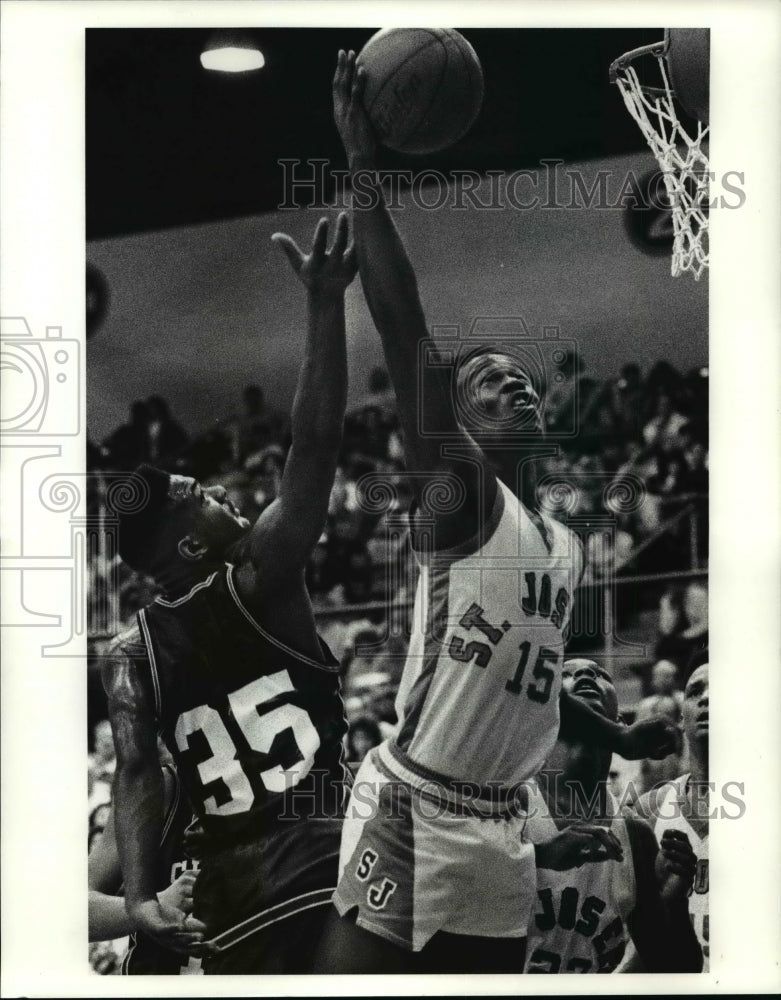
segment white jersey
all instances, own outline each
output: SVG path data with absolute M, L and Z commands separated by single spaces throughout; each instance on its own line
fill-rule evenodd
M 630 941 L 627 920 L 635 906 L 636 886 L 634 860 L 625 820 L 620 816 L 616 800 L 608 792 L 608 815 L 614 817 L 609 828 L 620 841 L 624 852 L 624 860 L 586 864 L 579 868 L 561 872 L 545 869 L 537 869 L 537 908 L 529 923 L 525 973 L 610 973 L 616 969 Z M 535 784 L 531 786 L 528 817 L 523 839 L 539 844 L 552 838 L 559 832 L 550 814 L 544 797 Z
M 582 574 L 582 548 L 576 536 L 561 523 L 543 515 L 546 538 L 510 489 L 500 482 L 491 516 L 477 537 L 456 548 L 425 553 L 424 531 L 417 522 L 415 542 L 420 568 L 415 604 L 413 633 L 396 705 L 399 722 L 395 736 L 381 749 L 384 762 L 400 777 L 409 780 L 467 783 L 492 798 L 496 791 L 514 787 L 537 773 L 557 740 L 564 638 L 571 612 L 574 591 Z

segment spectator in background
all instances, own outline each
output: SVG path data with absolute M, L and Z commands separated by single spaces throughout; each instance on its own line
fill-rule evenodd
M 621 435 L 626 440 L 640 441 L 642 429 L 642 386 L 640 369 L 637 364 L 628 364 L 621 367 L 620 376 L 613 385 L 612 393 L 613 409 L 617 419 Z
M 168 404 L 161 396 L 153 395 L 147 401 L 148 419 L 146 428 L 148 445 L 146 460 L 168 470 L 178 468 L 188 442 L 188 437 L 185 431 L 171 416 Z
M 92 845 L 95 839 L 102 834 L 106 826 L 111 810 L 111 806 L 110 802 L 103 802 L 95 807 L 91 812 L 89 816 L 88 839 L 88 849 L 92 850 Z
M 694 581 L 686 587 L 683 600 L 683 611 L 688 624 L 681 634 L 682 646 L 681 682 L 684 687 L 687 683 L 691 672 L 690 663 L 696 657 L 697 653 L 708 648 L 709 644 L 708 601 L 708 592 L 707 587 L 702 581 Z
M 376 408 L 385 415 L 395 415 L 396 409 L 396 399 L 387 370 L 381 366 L 374 366 L 370 373 L 368 383 L 369 392 L 355 409 L 360 410 L 370 407 Z
M 708 647 L 708 594 L 706 585 L 699 581 L 693 581 L 682 591 L 678 588 L 672 587 L 661 596 L 659 608 L 659 634 L 655 648 L 655 658 L 672 661 L 679 670 L 679 686 L 684 687 L 688 679 L 687 666 L 691 657 L 699 650 Z
M 93 750 L 88 759 L 88 772 L 89 806 L 90 810 L 101 804 L 111 802 L 112 784 L 116 767 L 116 758 L 111 726 L 107 718 L 97 722 L 93 729 Z
M 233 468 L 233 453 L 230 437 L 224 430 L 218 427 L 214 427 L 199 435 L 193 440 L 188 451 L 188 465 L 190 474 L 200 481 L 207 481 L 213 478 L 218 478 L 222 481 L 226 474 L 230 473 Z
M 233 421 L 234 459 L 237 466 L 243 467 L 248 457 L 274 444 L 284 444 L 287 432 L 287 420 L 282 414 L 267 407 L 263 391 L 260 386 L 254 384 L 246 387 L 242 394 L 243 408 L 239 416 Z
M 704 495 L 708 494 L 709 484 L 708 455 L 707 448 L 704 442 L 694 435 L 687 424 L 687 432 L 684 443 L 683 458 L 686 470 L 685 475 L 685 492 Z
M 651 673 L 651 695 L 641 701 L 638 707 L 636 718 L 638 721 L 662 716 L 669 719 L 676 725 L 680 724 L 682 716 L 683 694 L 678 685 L 678 670 L 675 664 L 667 660 L 661 660 L 653 666 Z M 680 774 L 681 760 L 680 754 L 671 754 L 662 760 L 643 760 L 641 766 L 641 781 L 643 794 Z
M 681 431 L 688 422 L 688 418 L 677 410 L 674 404 L 672 393 L 666 389 L 662 389 L 656 398 L 654 414 L 643 429 L 643 439 L 647 446 L 653 446 L 663 453 L 680 450 L 682 443 Z
M 382 742 L 382 734 L 377 721 L 369 716 L 360 716 L 351 723 L 346 738 L 346 759 L 349 764 L 359 764 L 370 750 Z
M 137 400 L 131 404 L 129 421 L 118 428 L 105 440 L 103 446 L 108 466 L 121 470 L 131 470 L 148 460 L 150 444 L 148 430 L 150 415 L 147 403 L 142 400 Z
M 285 452 L 280 444 L 271 444 L 248 457 L 245 463 L 245 471 L 250 477 L 249 487 L 244 491 L 244 503 L 240 504 L 242 510 L 248 507 L 250 512 L 244 514 L 251 520 L 259 515 L 278 497 L 285 461 Z

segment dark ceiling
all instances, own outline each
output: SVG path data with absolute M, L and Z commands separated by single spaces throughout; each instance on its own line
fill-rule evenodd
M 86 33 L 86 125 L 87 237 L 93 239 L 268 211 L 281 202 L 281 158 L 329 158 L 337 170 L 345 164 L 331 116 L 330 84 L 338 48 L 360 49 L 375 29 L 253 29 L 267 63 L 261 71 L 235 75 L 204 71 L 198 58 L 212 29 L 88 29 Z M 543 158 L 578 160 L 621 154 L 644 148 L 644 140 L 607 75 L 610 62 L 626 50 L 661 39 L 664 29 L 464 29 L 480 58 L 486 79 L 483 111 L 467 136 L 449 151 L 413 160 L 385 151 L 380 165 L 389 169 L 423 165 L 442 169 L 509 170 L 533 165 Z

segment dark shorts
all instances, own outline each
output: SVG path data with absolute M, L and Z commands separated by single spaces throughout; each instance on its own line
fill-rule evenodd
M 209 942 L 217 952 L 203 960 L 205 974 L 306 973 L 336 886 L 342 820 L 312 819 L 286 826 L 281 824 L 271 832 L 250 841 L 226 847 L 201 859 L 201 871 L 194 890 L 194 915 L 207 925 Z

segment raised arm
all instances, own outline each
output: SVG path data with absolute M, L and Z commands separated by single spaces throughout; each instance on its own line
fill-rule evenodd
M 643 819 L 627 816 L 626 821 L 634 858 L 636 890 L 635 908 L 626 921 L 640 961 L 624 971 L 693 973 L 701 971 L 703 962 L 702 952 L 689 916 L 688 897 L 694 878 L 696 859 L 687 838 L 676 831 L 669 831 L 664 835 L 660 852 L 651 828 Z
M 353 186 L 353 226 L 361 280 L 370 312 L 382 340 L 385 356 L 397 400 L 408 468 L 435 477 L 438 472 L 456 470 L 466 491 L 466 506 L 474 524 L 474 515 L 478 508 L 478 489 L 486 490 L 484 509 L 492 504 L 496 489 L 495 476 L 483 463 L 481 451 L 458 422 L 449 382 L 442 368 L 421 364 L 420 345 L 429 336 L 419 295 L 415 273 L 389 211 L 377 173 L 375 159 L 376 141 L 363 105 L 364 71 L 355 65 L 355 53 L 340 51 L 333 83 L 334 116 L 346 153 Z M 443 430 L 445 439 L 422 435 L 419 399 L 424 399 L 431 424 Z M 443 439 L 454 445 L 462 458 L 442 456 Z M 413 479 L 413 486 L 420 499 L 426 476 Z
M 154 869 L 162 833 L 164 812 L 164 784 L 158 756 L 156 734 L 157 728 L 151 695 L 138 662 L 120 651 L 105 666 L 103 675 L 115 745 L 117 761 L 114 783 L 114 820 L 125 891 L 125 903 L 131 923 L 167 948 L 190 954 L 200 954 L 206 926 L 173 906 L 159 901 L 155 889 Z
M 662 759 L 677 750 L 680 744 L 680 730 L 670 720 L 660 717 L 640 721 L 628 726 L 611 720 L 593 710 L 583 699 L 562 689 L 559 700 L 561 736 L 573 742 L 582 742 L 602 747 L 612 751 L 629 760 L 636 760 L 645 758 Z
M 344 295 L 357 270 L 354 247 L 347 247 L 347 216 L 343 212 L 338 218 L 333 248 L 327 253 L 328 223 L 324 218 L 318 223 L 311 252 L 305 255 L 289 235 L 278 233 L 271 238 L 280 246 L 307 292 L 308 322 L 304 359 L 300 371 L 291 417 L 292 443 L 284 469 L 278 498 L 263 513 L 252 530 L 250 541 L 253 563 L 263 566 L 262 585 L 268 588 L 299 577 L 324 528 L 341 440 L 347 389 Z

